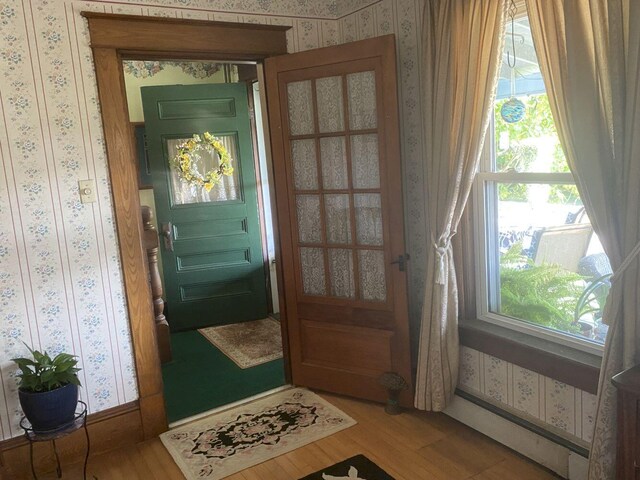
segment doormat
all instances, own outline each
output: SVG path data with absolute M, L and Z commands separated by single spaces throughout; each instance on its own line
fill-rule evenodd
M 216 414 L 161 434 L 161 440 L 185 476 L 189 480 L 217 480 L 225 477 L 333 434 L 355 424 L 354 420 L 332 405 L 308 390 L 295 388 Z
M 370 460 L 365 455 L 358 455 L 304 477 L 298 480 L 395 480 L 395 479 Z
M 243 369 L 253 367 L 282 357 L 282 340 L 280 323 L 271 317 L 264 319 L 221 326 L 203 328 L 198 330 L 203 336 L 219 349 L 237 365 Z

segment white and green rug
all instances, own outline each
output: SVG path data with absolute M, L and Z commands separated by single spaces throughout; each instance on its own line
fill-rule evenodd
M 294 388 L 205 418 L 162 434 L 160 438 L 188 480 L 217 480 L 296 449 L 356 424 L 353 419 L 309 390 Z

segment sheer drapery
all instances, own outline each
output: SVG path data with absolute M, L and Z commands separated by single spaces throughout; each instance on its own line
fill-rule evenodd
M 636 0 L 529 0 L 528 9 L 533 38 L 560 139 L 586 209 L 614 269 L 612 286 L 603 319 L 609 326 L 600 376 L 594 434 L 590 457 L 589 480 L 615 479 L 616 425 L 616 393 L 611 383 L 613 375 L 639 362 L 638 334 L 640 318 L 640 283 L 637 254 L 640 237 L 640 217 L 637 212 L 640 201 L 640 3 Z
M 225 135 L 218 137 L 229 153 L 234 173 L 230 176 L 222 176 L 220 183 L 216 185 L 208 192 L 204 188 L 192 186 L 182 181 L 175 169 L 169 168 L 172 190 L 173 203 L 180 204 L 237 200 L 239 196 L 238 179 L 239 169 L 236 142 L 236 137 L 232 135 Z M 201 157 L 198 163 L 198 169 L 201 173 L 218 168 L 219 160 L 217 154 L 203 150 L 197 153 Z M 179 146 L 187 139 L 181 138 L 166 139 L 170 159 Z
M 478 165 L 494 99 L 498 73 L 501 62 L 506 14 L 506 0 L 433 0 L 425 2 L 422 29 L 422 89 L 426 151 L 425 156 L 425 189 L 427 193 L 428 228 L 431 243 L 428 257 L 417 369 L 415 404 L 418 409 L 440 411 L 446 407 L 456 387 L 459 363 L 457 288 L 451 243 L 467 200 Z

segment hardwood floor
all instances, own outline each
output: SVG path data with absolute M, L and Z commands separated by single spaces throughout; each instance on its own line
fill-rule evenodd
M 227 480 L 294 480 L 356 454 L 363 453 L 398 480 L 466 480 L 542 480 L 559 478 L 483 435 L 442 414 L 411 412 L 396 416 L 386 415 L 382 406 L 338 396 L 323 394 L 322 396 L 357 420 L 358 424 L 331 436 L 228 477 Z M 184 477 L 158 438 L 139 444 L 133 448 L 124 448 L 90 458 L 88 478 L 102 480 L 182 480 Z M 63 466 L 64 479 L 82 479 L 81 465 Z M 56 478 L 52 475 L 38 478 Z

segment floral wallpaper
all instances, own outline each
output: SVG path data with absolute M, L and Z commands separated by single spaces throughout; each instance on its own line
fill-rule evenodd
M 593 432 L 596 403 L 596 396 L 553 379 L 494 357 L 466 347 L 461 348 L 460 388 L 565 438 L 578 445 L 588 448 Z
M 9 358 L 26 353 L 22 342 L 55 353 L 63 350 L 78 354 L 83 371 L 81 395 L 92 413 L 137 399 L 135 372 L 123 289 L 94 71 L 86 27 L 79 11 L 90 10 L 110 13 L 163 16 L 292 26 L 287 35 L 289 52 L 301 51 L 395 32 L 398 51 L 398 71 L 407 250 L 411 255 L 409 278 L 410 317 L 414 333 L 418 329 L 424 282 L 424 267 L 427 244 L 423 184 L 421 118 L 419 96 L 419 26 L 421 0 L 181 0 L 0 0 L 0 221 L 4 228 L 0 232 L 0 399 L 0 440 L 20 435 L 17 425 L 21 414 L 17 399 L 15 369 Z M 463 348 L 462 386 L 574 438 L 589 439 L 593 396 L 478 352 Z M 99 200 L 92 204 L 79 203 L 77 180 L 95 178 Z M 132 65 L 139 75 L 150 75 L 159 67 L 152 65 Z M 194 74 L 207 75 L 206 68 Z
M 197 79 L 202 79 L 211 77 L 221 70 L 223 65 L 219 63 L 197 62 L 154 61 L 132 60 L 124 60 L 123 65 L 124 73 L 132 76 L 136 78 L 145 78 L 152 77 L 163 70 L 168 66 L 173 66 L 181 69 L 183 73 Z
M 92 413 L 137 399 L 135 372 L 122 280 L 93 64 L 85 21 L 79 14 L 84 10 L 117 13 L 292 25 L 288 35 L 289 50 L 294 51 L 339 43 L 339 33 L 334 2 L 286 0 L 276 2 L 255 0 L 220 1 L 192 0 L 150 1 L 0 0 L 0 220 L 4 228 L 0 231 L 0 399 L 0 440 L 21 435 L 18 423 L 21 413 L 17 397 L 15 367 L 9 359 L 27 353 L 23 343 L 54 353 L 67 351 L 80 356 L 82 396 Z M 81 204 L 78 195 L 78 180 L 95 179 L 99 200 L 92 204 Z M 205 67 L 192 74 L 207 75 Z

